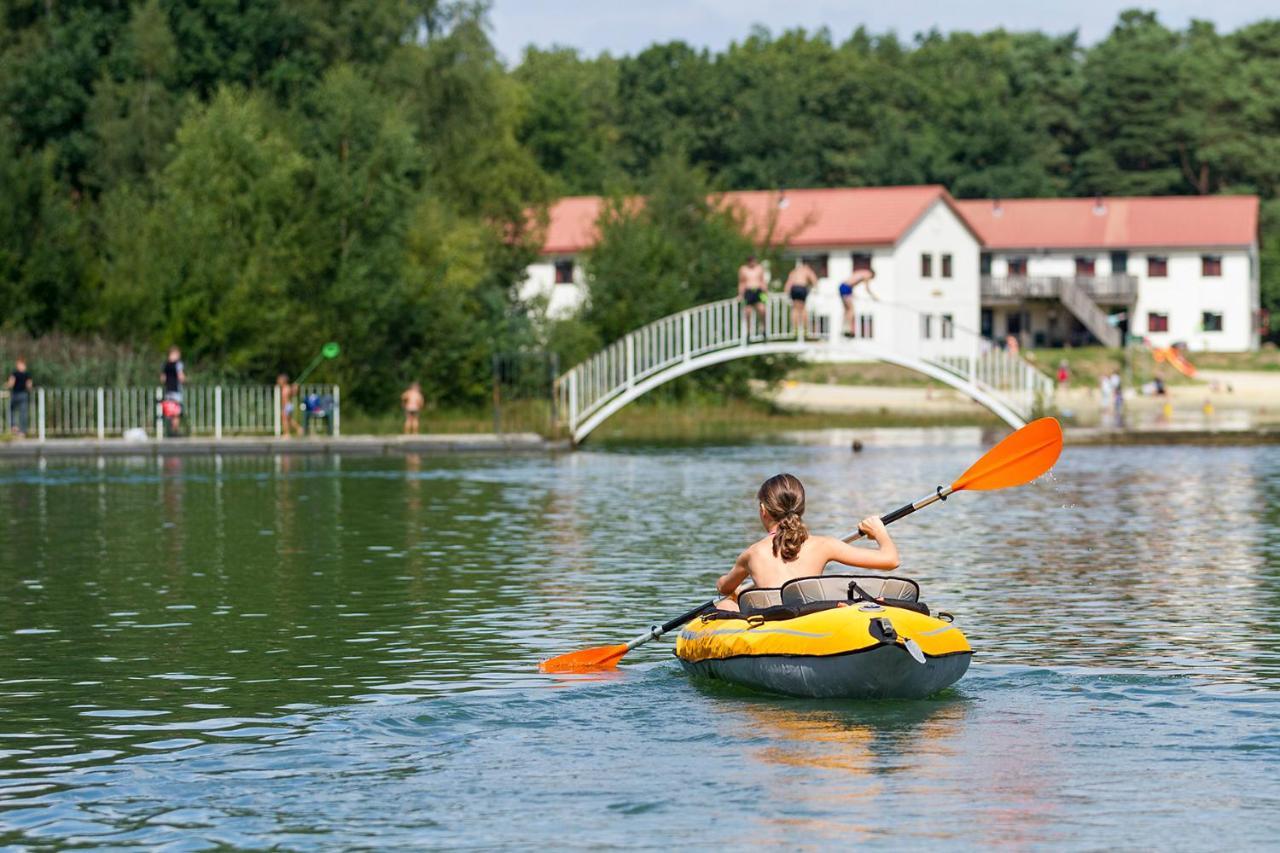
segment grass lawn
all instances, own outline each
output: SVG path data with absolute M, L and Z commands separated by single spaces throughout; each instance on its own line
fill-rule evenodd
M 1034 362 L 1048 375 L 1055 375 L 1060 360 L 1067 360 L 1071 373 L 1071 386 L 1077 388 L 1097 387 L 1102 376 L 1122 367 L 1125 355 L 1121 350 L 1098 347 L 1083 347 L 1064 349 L 1035 349 L 1026 351 L 1027 357 Z M 1257 352 L 1231 353 L 1188 353 L 1186 357 L 1197 369 L 1235 371 L 1280 370 L 1280 350 L 1264 349 Z M 1159 374 L 1167 385 L 1187 385 L 1197 381 L 1186 377 L 1168 364 L 1157 363 L 1149 350 L 1140 346 L 1131 346 L 1127 352 L 1131 363 L 1132 375 L 1125 374 L 1126 381 L 1141 385 Z

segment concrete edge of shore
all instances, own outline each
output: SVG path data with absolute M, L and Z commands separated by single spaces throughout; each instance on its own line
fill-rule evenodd
M 17 440 L 0 443 L 0 459 L 28 459 L 74 457 L 136 457 L 221 455 L 314 455 L 341 454 L 373 456 L 415 454 L 439 455 L 465 453 L 535 453 L 571 451 L 572 446 L 567 439 L 548 439 L 535 433 L 500 434 L 433 434 L 413 436 L 356 436 L 295 438 L 253 437 L 193 438 L 139 441 L 83 439 Z M 1280 428 L 1240 429 L 1125 429 L 1094 427 L 1067 427 L 1064 431 L 1066 444 L 1073 446 L 1127 445 L 1132 446 L 1222 445 L 1280 444 Z

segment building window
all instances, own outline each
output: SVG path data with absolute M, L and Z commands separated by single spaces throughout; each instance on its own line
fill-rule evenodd
M 1151 333 L 1168 331 L 1168 313 L 1149 312 L 1147 319 L 1147 331 Z
M 573 283 L 574 267 L 574 260 L 560 260 L 555 262 L 554 267 L 556 284 L 569 284 Z
M 1027 271 L 1028 259 L 1023 255 L 1018 257 L 1012 257 L 1008 259 L 1008 277 L 1026 277 Z
M 990 253 L 985 252 L 980 254 L 980 275 L 987 276 L 991 276 L 992 262 L 992 257 Z
M 940 337 L 943 339 L 952 339 L 954 336 L 954 326 L 953 315 L 949 314 L 942 314 L 940 325 Z
M 1202 265 L 1202 277 L 1221 277 L 1222 273 L 1222 257 L 1217 255 L 1205 255 L 1201 257 Z
M 1075 257 L 1075 275 L 1079 277 L 1091 277 L 1095 276 L 1095 258 L 1091 257 Z
M 941 277 L 947 279 L 952 278 L 952 254 L 942 254 L 941 257 L 940 268 Z
M 922 278 L 932 278 L 932 255 L 928 253 L 921 253 L 921 271 L 920 273 Z
M 994 321 L 994 313 L 992 309 L 988 308 L 982 308 L 980 315 L 980 333 L 982 337 L 989 339 L 993 337 Z
M 866 339 L 870 338 L 874 338 L 874 316 L 869 314 L 861 314 L 858 316 L 859 330 L 859 337 Z
M 932 335 L 932 316 L 928 314 L 921 314 L 921 337 L 924 339 L 930 339 Z
M 1202 312 L 1202 330 L 1205 332 L 1221 332 L 1223 329 L 1223 314 L 1220 312 Z
M 1127 273 L 1128 255 L 1127 251 L 1115 251 L 1111 253 L 1111 271 L 1113 275 Z
M 1147 262 L 1148 268 L 1147 274 L 1149 278 L 1167 277 L 1168 271 L 1168 261 L 1167 257 L 1161 256 L 1148 256 Z
M 863 270 L 872 270 L 872 256 L 868 253 L 852 253 L 852 267 L 854 271 Z
M 812 255 L 802 256 L 801 261 L 808 264 L 814 271 L 815 275 L 820 279 L 824 279 L 828 277 L 828 260 L 829 256 L 826 254 Z

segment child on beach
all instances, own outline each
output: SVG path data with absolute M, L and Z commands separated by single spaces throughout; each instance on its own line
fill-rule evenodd
M 811 536 L 804 522 L 805 494 L 803 485 L 794 475 L 783 473 L 766 480 L 757 493 L 760 521 L 768 534 L 741 553 L 731 570 L 717 580 L 717 590 L 727 597 L 716 604 L 720 610 L 737 610 L 736 596 L 739 586 L 749 578 L 760 588 L 775 588 L 794 578 L 820 576 L 829 561 L 862 568 L 890 571 L 899 565 L 898 550 L 879 518 L 874 515 L 863 520 L 858 529 L 877 543 L 878 550 L 855 547 L 839 539 L 825 536 Z

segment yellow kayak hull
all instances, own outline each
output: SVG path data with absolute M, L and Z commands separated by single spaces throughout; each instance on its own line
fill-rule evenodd
M 951 686 L 966 673 L 973 652 L 962 632 L 950 622 L 902 608 L 866 604 L 834 607 L 789 619 L 765 621 L 757 617 L 715 618 L 699 617 L 686 625 L 676 640 L 675 654 L 686 671 L 696 677 L 725 681 L 764 691 L 806 697 L 883 698 L 923 698 Z

